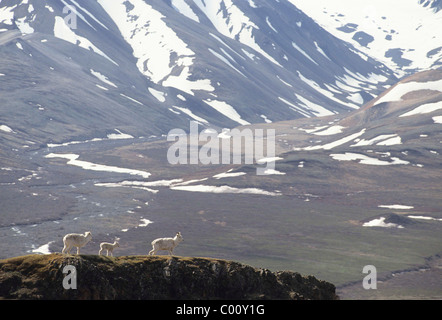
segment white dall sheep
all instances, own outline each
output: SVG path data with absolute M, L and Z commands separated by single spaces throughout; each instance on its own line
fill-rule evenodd
M 119 243 L 116 241 L 112 244 L 113 243 L 108 243 L 104 242 L 100 244 L 100 249 L 98 255 L 101 255 L 104 250 L 108 251 L 107 252 L 107 256 L 109 256 L 109 252 L 112 257 L 113 255 L 113 249 L 114 251 L 115 247 L 119 247 Z
M 62 251 L 62 253 L 66 253 L 70 254 L 70 252 L 73 247 L 77 247 L 77 254 L 80 254 L 80 248 L 86 245 L 92 239 L 92 235 L 89 231 L 84 234 L 77 234 L 73 233 L 65 235 L 63 239 L 64 247 Z
M 153 248 L 149 253 L 149 255 L 154 255 L 160 250 L 165 250 L 169 252 L 169 255 L 172 255 L 174 249 L 182 240 L 183 242 L 183 238 L 180 232 L 178 232 L 174 238 L 159 238 L 151 242 Z

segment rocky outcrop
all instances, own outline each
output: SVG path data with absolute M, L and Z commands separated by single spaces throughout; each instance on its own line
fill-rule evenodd
M 233 299 L 237 300 L 248 299 L 291 299 L 295 300 L 312 299 L 338 299 L 333 284 L 319 280 L 312 276 L 303 276 L 298 273 L 286 271 L 278 272 L 255 268 L 236 262 L 216 259 L 156 256 L 132 256 L 110 257 L 91 255 L 71 255 L 52 254 L 48 255 L 31 255 L 0 260 L 0 299 L 119 299 L 123 300 L 148 299 Z M 76 274 L 72 273 L 75 268 Z

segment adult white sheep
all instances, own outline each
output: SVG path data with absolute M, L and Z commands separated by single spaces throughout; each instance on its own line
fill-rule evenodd
M 80 254 L 80 248 L 86 245 L 92 239 L 92 235 L 90 231 L 89 231 L 84 234 L 79 234 L 73 233 L 65 235 L 63 239 L 64 247 L 62 251 L 62 253 L 66 253 L 70 254 L 70 252 L 73 247 L 77 247 L 77 254 Z
M 109 256 L 109 252 L 112 257 L 113 255 L 113 249 L 114 251 L 115 247 L 119 247 L 119 243 L 116 241 L 115 240 L 113 244 L 111 243 L 104 242 L 100 244 L 100 249 L 98 255 L 101 255 L 104 250 L 108 251 L 107 252 L 107 256 Z
M 173 251 L 178 244 L 182 241 L 183 241 L 183 237 L 179 231 L 175 236 L 174 238 L 159 238 L 151 242 L 153 248 L 149 253 L 149 255 L 154 255 L 160 250 L 164 250 L 169 252 L 169 255 L 173 255 Z

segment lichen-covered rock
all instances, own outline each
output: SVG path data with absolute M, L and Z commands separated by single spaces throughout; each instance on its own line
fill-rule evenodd
M 287 271 L 274 273 L 268 270 L 255 268 L 236 262 L 216 259 L 156 256 L 133 256 L 111 257 L 88 255 L 71 255 L 51 254 L 49 255 L 32 255 L 0 260 L 0 298 L 7 299 L 150 299 L 270 299 L 338 299 L 334 285 L 311 276 L 305 277 L 297 273 Z M 64 266 L 74 266 L 76 271 L 76 289 L 67 289 L 63 282 L 73 285 L 73 274 L 68 271 L 63 272 Z

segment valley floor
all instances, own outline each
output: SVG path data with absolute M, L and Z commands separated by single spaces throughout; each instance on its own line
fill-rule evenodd
M 389 149 L 409 161 L 410 165 L 372 166 L 352 161 L 338 161 L 329 156 L 329 151 L 317 151 L 313 154 L 307 151 L 285 152 L 284 148 L 292 148 L 290 135 L 283 135 L 283 140 L 279 141 L 276 171 L 284 174 L 257 176 L 255 165 L 169 165 L 166 158 L 168 145 L 163 139 L 129 139 L 89 142 L 37 149 L 23 153 L 35 167 L 20 170 L 19 164 L 2 167 L 1 171 L 2 211 L 0 221 L 1 259 L 31 253 L 61 252 L 63 237 L 66 233 L 92 231 L 93 241 L 81 250 L 85 254 L 98 254 L 99 242 L 120 239 L 120 247 L 115 250 L 115 255 L 145 255 L 151 248 L 151 241 L 159 237 L 172 236 L 180 230 L 185 240 L 173 252 L 180 256 L 209 257 L 239 261 L 253 266 L 273 270 L 291 270 L 304 274 L 311 274 L 318 278 L 335 284 L 342 299 L 428 299 L 441 297 L 440 268 L 442 213 L 440 163 L 430 157 L 418 159 L 415 155 L 422 150 L 408 148 L 408 157 L 401 153 L 401 146 Z M 375 265 L 379 280 L 377 290 L 362 290 L 362 282 L 365 275 L 362 271 L 365 265 Z M 424 163 L 423 168 L 410 163 Z

